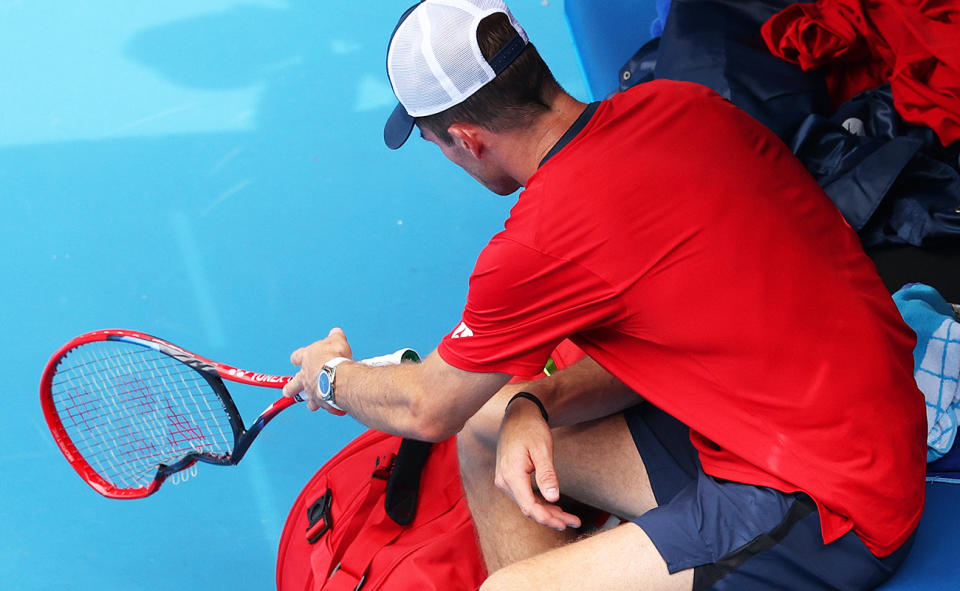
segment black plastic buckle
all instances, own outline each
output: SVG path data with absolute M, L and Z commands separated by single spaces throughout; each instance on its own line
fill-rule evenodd
M 308 525 L 306 532 L 307 540 L 309 544 L 314 544 L 328 531 L 332 528 L 332 521 L 330 512 L 332 503 L 332 491 L 328 488 L 324 494 L 320 497 L 307 509 Z
M 397 458 L 396 454 L 392 453 L 380 456 L 376 459 L 375 468 L 372 477 L 383 480 L 388 480 L 393 470 Z

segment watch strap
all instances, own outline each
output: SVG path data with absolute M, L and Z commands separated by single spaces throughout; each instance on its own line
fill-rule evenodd
M 343 357 L 337 357 L 332 359 L 325 363 L 323 367 L 331 369 L 346 361 L 351 361 L 350 359 Z

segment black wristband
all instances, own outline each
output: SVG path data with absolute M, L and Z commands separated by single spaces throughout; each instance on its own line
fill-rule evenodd
M 533 394 L 526 392 L 519 392 L 511 398 L 506 406 L 507 410 L 513 402 L 519 398 L 523 398 L 531 401 L 537 405 L 545 422 L 549 422 L 548 414 L 542 402 Z

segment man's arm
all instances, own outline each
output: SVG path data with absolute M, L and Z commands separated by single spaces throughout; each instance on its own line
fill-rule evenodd
M 588 356 L 579 362 L 544 379 L 526 384 L 524 390 L 534 394 L 544 405 L 549 415 L 549 426 L 534 403 L 524 398 L 516 398 L 502 413 L 498 436 L 495 484 L 517 504 L 523 514 L 545 526 L 562 531 L 565 527 L 580 527 L 578 517 L 567 513 L 555 503 L 559 500 L 560 484 L 554 464 L 552 428 L 577 424 L 612 415 L 641 402 L 640 397 Z M 534 494 L 531 485 L 532 474 L 543 499 Z
M 524 390 L 537 396 L 544 405 L 549 414 L 551 428 L 573 425 L 608 416 L 640 403 L 642 398 L 591 358 L 587 356 L 568 368 L 560 370 L 547 378 L 528 383 Z
M 334 393 L 336 404 L 364 425 L 387 432 L 424 441 L 440 441 L 458 433 L 469 418 L 510 379 L 507 374 L 486 374 L 463 371 L 448 364 L 434 351 L 421 363 L 382 367 L 369 367 L 355 362 L 343 362 L 337 368 Z M 302 367 L 284 389 L 284 395 L 292 396 L 302 391 L 309 395 L 308 407 L 312 410 L 323 408 L 329 411 L 334 410 L 321 401 L 317 393 L 316 378 L 322 366 L 335 357 L 352 357 L 350 347 L 342 330 L 334 329 L 327 338 L 295 351 L 291 356 L 291 362 Z

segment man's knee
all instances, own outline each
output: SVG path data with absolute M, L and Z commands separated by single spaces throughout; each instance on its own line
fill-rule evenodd
M 503 416 L 505 403 L 504 396 L 502 392 L 492 398 L 472 417 L 466 423 L 464 427 L 458 435 L 458 449 L 460 450 L 461 462 L 477 456 L 484 456 L 495 455 L 501 421 Z
M 529 581 L 522 575 L 522 568 L 515 564 L 500 569 L 491 574 L 480 587 L 479 591 L 515 591 L 519 589 L 527 589 Z
M 481 471 L 486 472 L 492 469 L 496 458 L 496 446 L 498 427 L 493 427 L 478 414 L 466 422 L 464 427 L 457 436 L 457 447 L 459 464 L 462 472 L 469 474 L 475 471 Z
M 507 583 L 497 576 L 503 569 L 488 577 L 480 587 L 479 591 L 497 591 L 510 589 Z

